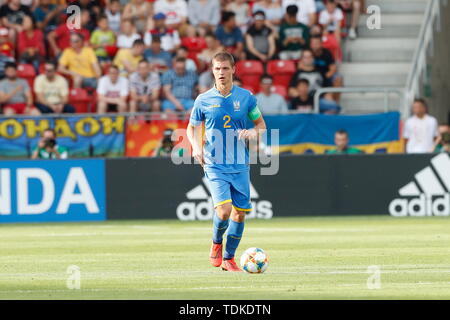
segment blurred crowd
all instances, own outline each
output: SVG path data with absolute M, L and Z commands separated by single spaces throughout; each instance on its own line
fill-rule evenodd
M 0 5 L 0 103 L 4 115 L 87 112 L 187 111 L 192 108 L 195 97 L 213 86 L 213 79 L 210 68 L 211 57 L 218 51 L 225 50 L 233 54 L 236 60 L 236 82 L 256 94 L 263 113 L 277 113 L 293 110 L 300 112 L 313 112 L 313 93 L 321 87 L 341 87 L 344 81 L 338 71 L 338 63 L 342 60 L 341 44 L 342 38 L 356 39 L 360 11 L 363 5 L 362 0 L 160 0 L 153 1 L 139 0 L 8 0 Z M 340 113 L 339 94 L 326 93 L 320 96 L 320 113 Z M 260 70 L 255 79 L 252 70 Z M 80 104 L 81 97 L 87 98 Z

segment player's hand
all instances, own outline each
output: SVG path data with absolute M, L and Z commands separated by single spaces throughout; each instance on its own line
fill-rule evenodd
M 245 129 L 240 131 L 239 132 L 238 139 L 241 140 L 246 140 L 244 139 L 252 140 L 256 140 L 257 138 L 257 133 L 255 129 L 248 129 L 250 130 Z
M 204 166 L 204 162 L 203 151 L 201 150 L 193 150 L 193 152 L 192 154 L 194 158 L 202 167 Z

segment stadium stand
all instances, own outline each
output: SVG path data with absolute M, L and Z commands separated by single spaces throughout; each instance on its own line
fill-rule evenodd
M 411 67 L 414 51 L 416 47 L 427 1 L 421 0 L 404 1 L 392 0 L 366 0 L 366 5 L 375 5 L 382 6 L 382 28 L 369 30 L 366 26 L 368 15 L 361 15 L 359 22 L 359 36 L 356 40 L 344 42 L 344 61 L 340 66 L 340 72 L 344 77 L 345 87 L 405 87 L 408 73 Z M 347 113 L 376 112 L 384 112 L 384 93 L 349 93 L 342 95 L 341 103 Z M 401 98 L 393 93 L 389 95 L 390 105 L 398 106 L 402 103 Z

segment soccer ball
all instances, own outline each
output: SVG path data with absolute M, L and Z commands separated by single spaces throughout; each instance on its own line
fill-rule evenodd
M 263 273 L 267 269 L 268 265 L 268 257 L 266 253 L 265 253 L 263 249 L 253 247 L 246 250 L 242 255 L 240 261 L 241 266 L 246 272 L 251 273 Z

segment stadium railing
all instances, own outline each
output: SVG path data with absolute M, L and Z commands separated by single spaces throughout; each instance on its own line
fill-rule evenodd
M 436 21 L 436 31 L 440 31 L 441 27 L 440 22 L 440 3 L 447 7 L 448 3 L 448 0 L 429 0 L 427 4 L 423 20 L 421 27 L 417 44 L 413 57 L 411 68 L 407 78 L 403 108 L 401 111 L 403 118 L 409 117 L 411 111 L 410 107 L 415 97 L 420 94 L 420 80 L 422 74 L 426 74 L 427 60 L 427 55 L 432 54 L 433 46 L 433 28 Z
M 314 109 L 317 114 L 319 111 L 319 99 L 320 95 L 327 92 L 338 93 L 361 92 L 359 93 L 380 92 L 385 92 L 384 110 L 388 112 L 389 106 L 389 93 L 393 92 L 401 94 L 401 105 L 397 108 L 401 113 L 403 118 L 409 117 L 411 110 L 411 105 L 415 97 L 419 96 L 421 92 L 420 86 L 422 75 L 426 73 L 427 61 L 427 55 L 432 54 L 433 44 L 433 28 L 436 21 L 436 30 L 439 32 L 441 28 L 440 23 L 440 3 L 447 7 L 449 0 L 429 0 L 427 4 L 416 47 L 414 51 L 411 68 L 408 74 L 406 83 L 404 88 L 381 87 L 373 88 L 344 87 L 324 88 L 318 89 L 314 96 Z
M 404 98 L 405 92 L 405 88 L 385 87 L 327 87 L 321 88 L 316 90 L 314 96 L 314 112 L 319 114 L 319 104 L 320 96 L 325 93 L 367 93 L 380 92 L 384 93 L 384 109 L 383 107 L 384 112 L 392 111 L 389 105 L 389 93 L 394 93 L 399 95 L 400 99 Z M 397 106 L 395 111 L 400 111 L 400 106 Z

